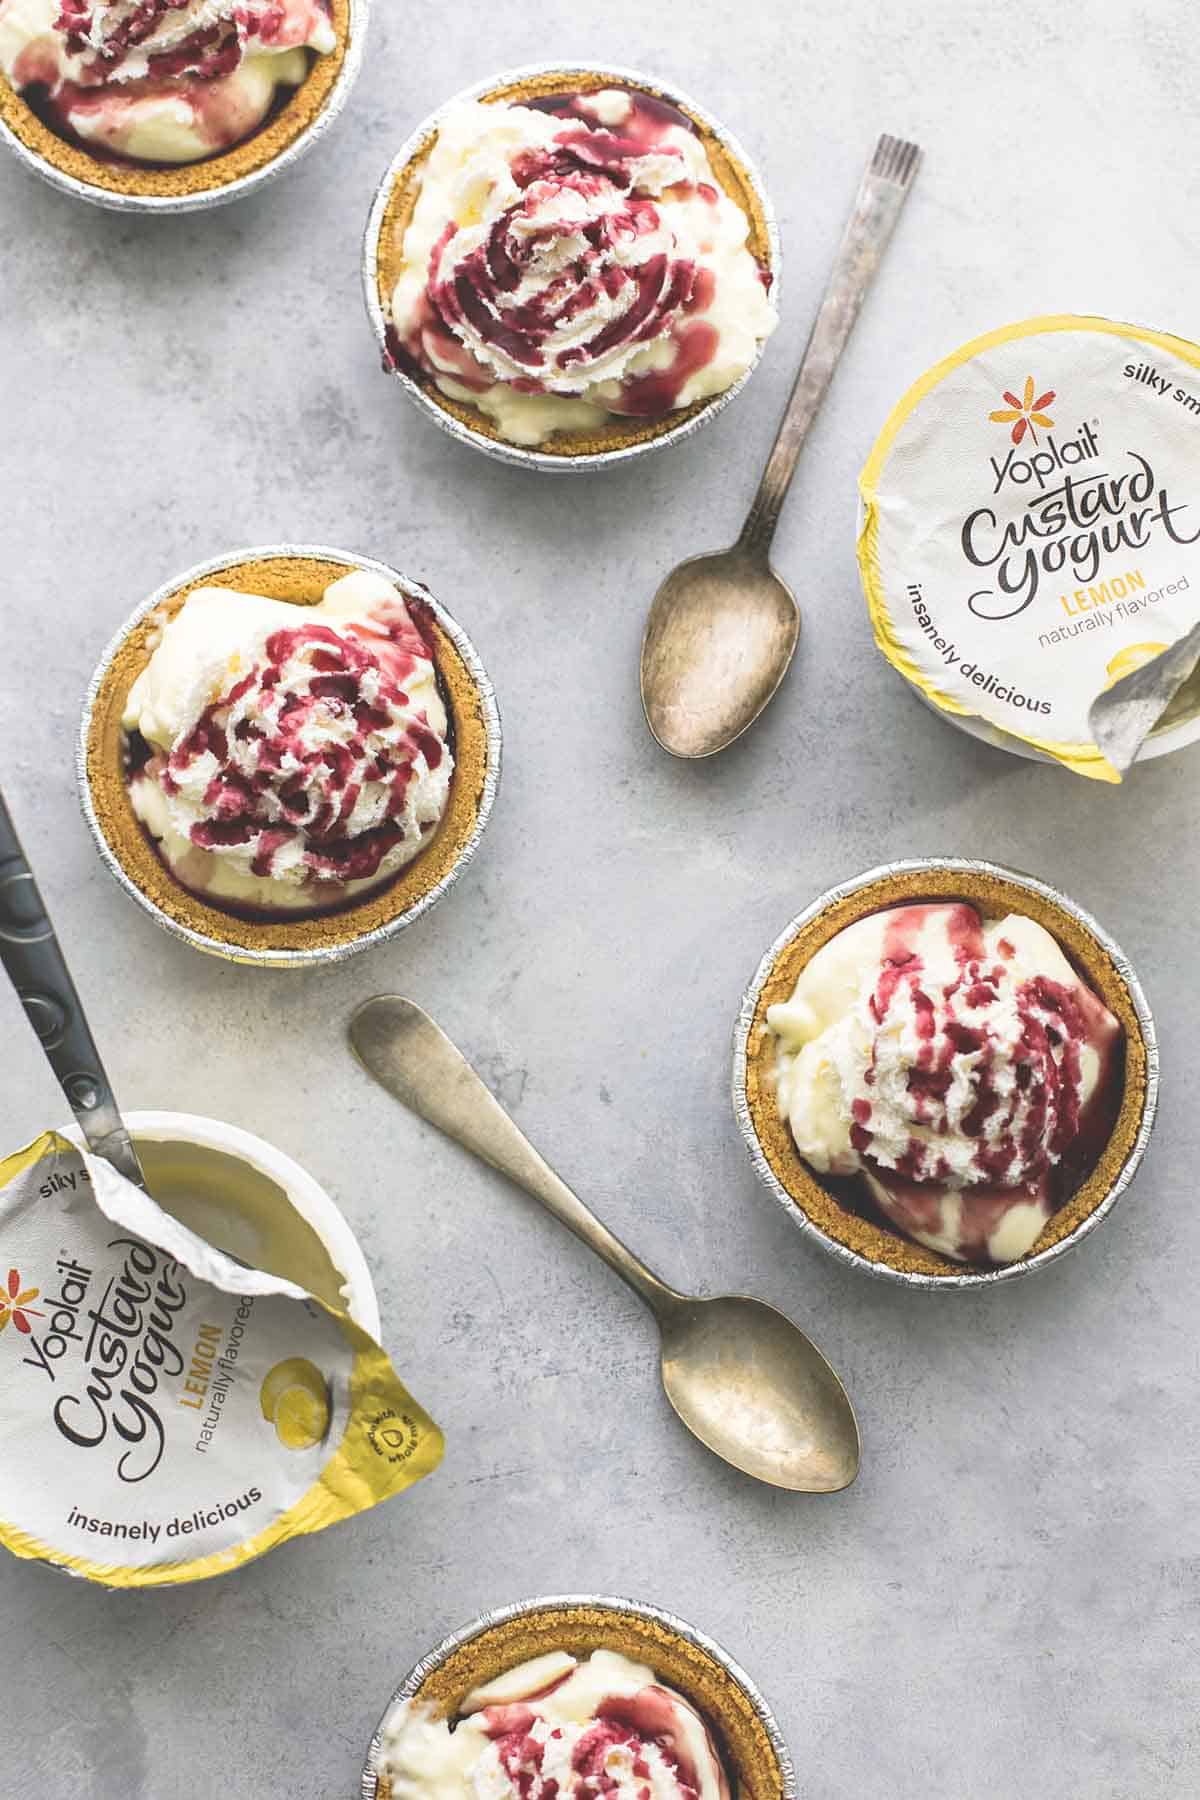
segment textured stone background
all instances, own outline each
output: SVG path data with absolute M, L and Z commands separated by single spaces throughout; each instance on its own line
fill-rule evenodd
M 25 1564 L 0 1569 L 0 1790 L 56 1800 L 349 1800 L 366 1740 L 393 1682 L 444 1630 L 512 1597 L 573 1589 L 623 1591 L 675 1608 L 727 1643 L 775 1701 L 809 1800 L 1193 1800 L 1200 1787 L 1194 1681 L 1200 1548 L 1195 1295 L 1200 1114 L 1178 1076 L 1196 1020 L 1196 749 L 1146 768 L 1117 792 L 974 745 L 926 713 L 872 649 L 853 562 L 855 477 L 876 429 L 908 379 L 972 333 L 1040 309 L 1096 310 L 1196 335 L 1193 16 L 1189 5 L 873 4 L 513 4 L 449 15 L 379 0 L 367 70 L 331 141 L 285 183 L 242 206 L 187 220 L 125 220 L 69 201 L 2 161 L 3 661 L 0 769 L 126 1105 L 191 1109 L 248 1126 L 295 1154 L 340 1199 L 377 1273 L 389 1349 L 449 1434 L 444 1470 L 405 1499 L 223 1581 L 183 1592 L 118 1599 Z M 823 886 L 886 857 L 941 851 L 987 854 L 1058 882 L 1101 917 L 1138 963 L 1159 1018 L 1165 1074 L 1163 1123 L 1134 1193 L 1101 1234 L 1055 1274 L 976 1299 L 910 1297 L 851 1274 L 805 1246 L 750 1171 L 727 1104 L 730 1029 L 744 983 L 776 930 Z M 255 974 L 192 955 L 135 912 L 96 862 L 76 808 L 71 758 L 80 697 L 99 651 L 130 606 L 167 576 L 223 549 L 283 538 L 362 548 L 425 578 L 473 634 L 496 680 L 509 740 L 502 797 L 477 865 L 436 912 L 398 942 L 331 975 Z M 358 292 L 359 235 L 377 179 L 398 141 L 433 104 L 490 71 L 561 51 L 672 75 L 732 126 L 761 161 L 784 231 L 786 318 L 750 391 L 709 431 L 663 459 L 567 485 L 491 465 L 430 427 L 380 375 Z M 349 1060 L 342 1025 L 357 1000 L 388 988 L 412 993 L 457 1036 L 534 1139 L 606 1216 L 680 1284 L 757 1290 L 803 1320 L 843 1371 L 861 1413 L 867 1457 L 857 1488 L 834 1500 L 785 1498 L 728 1473 L 677 1429 L 656 1386 L 652 1324 L 600 1266 L 516 1195 L 392 1105 Z M 866 153 L 880 128 L 920 138 L 929 159 L 803 464 L 776 553 L 804 603 L 805 636 L 788 686 L 752 737 L 711 767 L 669 763 L 647 738 L 634 685 L 642 617 L 659 578 L 682 554 L 729 538 L 749 497 Z M 0 990 L 5 1145 L 22 1143 L 64 1111 L 14 1001 Z

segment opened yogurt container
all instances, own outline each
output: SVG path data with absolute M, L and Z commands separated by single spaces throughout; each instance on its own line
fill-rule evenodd
M 442 1433 L 398 1375 L 378 1341 L 379 1313 L 371 1278 L 352 1233 L 331 1199 L 294 1162 L 249 1133 L 183 1113 L 134 1113 L 127 1118 L 148 1179 L 144 1190 L 87 1149 L 77 1132 L 47 1132 L 0 1162 L 0 1547 L 109 1588 L 156 1588 L 228 1574 L 285 1542 L 323 1530 L 398 1495 L 436 1469 L 443 1449 Z
M 236 1261 L 290 1281 L 337 1308 L 343 1308 L 374 1339 L 380 1338 L 381 1322 L 374 1283 L 359 1244 L 335 1201 L 296 1161 L 252 1133 L 209 1118 L 170 1111 L 143 1111 L 124 1114 L 153 1196 L 165 1212 Z M 81 1148 L 84 1140 L 77 1125 L 62 1128 L 62 1135 Z

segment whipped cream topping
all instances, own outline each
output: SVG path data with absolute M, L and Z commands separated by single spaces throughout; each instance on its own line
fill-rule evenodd
M 391 298 L 390 355 L 432 376 L 442 393 L 480 408 L 513 442 L 536 446 L 558 431 L 595 429 L 620 416 L 655 418 L 726 390 L 750 367 L 776 320 L 764 273 L 747 246 L 748 220 L 713 174 L 703 141 L 677 109 L 639 93 L 615 89 L 527 106 L 463 102 L 447 113 L 421 176 L 420 192 L 404 239 L 402 272 Z
M 148 663 L 130 689 L 123 720 L 131 750 L 129 791 L 134 809 L 179 883 L 215 905 L 278 916 L 330 909 L 388 882 L 428 844 L 447 806 L 453 763 L 432 654 L 412 609 L 394 586 L 378 575 L 361 570 L 333 582 L 318 605 L 306 607 L 217 587 L 195 589 L 165 626 Z
M 658 1682 L 653 1670 L 610 1650 L 596 1650 L 582 1663 L 563 1651 L 533 1659 L 467 1695 L 455 1727 L 415 1702 L 400 1706 L 384 1726 L 381 1765 L 390 1777 L 393 1800 L 729 1800 L 728 1781 L 707 1725 L 686 1699 Z
M 332 53 L 337 42 L 326 0 L 111 0 L 0 0 L 0 69 L 17 90 L 45 90 L 47 111 L 54 125 L 88 145 L 132 160 L 169 164 L 195 161 L 238 143 L 263 125 L 280 87 L 300 85 L 309 70 L 311 53 Z
M 803 969 L 790 1000 L 768 1008 L 767 1026 L 776 1036 L 777 1097 L 800 1154 L 821 1174 L 865 1176 L 878 1206 L 911 1237 L 950 1256 L 1004 1262 L 1026 1254 L 1055 1207 L 1059 1166 L 1086 1133 L 1094 1101 L 1103 1100 L 1121 1029 L 1041 925 L 1020 915 L 985 921 L 971 905 L 950 903 L 900 906 L 859 920 L 822 947 Z

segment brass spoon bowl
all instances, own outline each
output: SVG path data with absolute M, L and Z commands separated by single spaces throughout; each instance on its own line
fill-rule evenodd
M 840 1380 L 822 1354 L 796 1325 L 768 1304 L 743 1295 L 703 1299 L 680 1294 L 657 1277 L 591 1213 L 539 1155 L 441 1029 L 414 1003 L 394 995 L 366 1001 L 350 1022 L 350 1042 L 363 1065 L 397 1099 L 505 1175 L 543 1205 L 613 1269 L 655 1314 L 661 1334 L 661 1376 L 667 1398 L 682 1422 L 707 1447 L 737 1469 L 771 1485 L 795 1491 L 829 1493 L 846 1488 L 857 1476 L 862 1449 L 855 1415 Z
M 655 595 L 645 632 L 641 666 L 642 701 L 650 730 L 661 746 L 680 758 L 696 759 L 712 755 L 738 738 L 766 707 L 784 678 L 798 642 L 801 615 L 793 593 L 767 560 L 767 546 L 748 538 L 750 523 L 734 547 L 686 559 L 669 574 Z

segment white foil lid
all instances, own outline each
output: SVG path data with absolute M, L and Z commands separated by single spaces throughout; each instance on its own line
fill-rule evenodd
M 1095 317 L 1053 315 L 1005 327 L 967 344 L 916 381 L 886 422 L 859 482 L 864 508 L 858 558 L 876 639 L 885 656 L 936 708 L 961 721 L 977 720 L 1093 779 L 1118 781 L 1121 774 L 1095 742 L 1088 715 L 1097 697 L 1162 656 L 1200 622 L 1200 347 L 1169 334 Z M 1171 709 L 1176 743 L 1200 735 L 1200 695 L 1188 718 L 1187 690 Z

